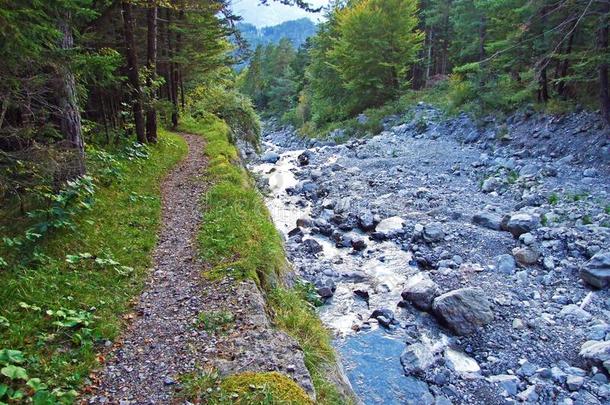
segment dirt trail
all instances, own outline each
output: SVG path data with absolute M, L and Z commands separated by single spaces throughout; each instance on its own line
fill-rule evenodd
M 188 156 L 167 176 L 162 185 L 162 226 L 158 243 L 154 251 L 154 266 L 144 291 L 135 310 L 137 316 L 111 354 L 105 368 L 98 374 L 99 380 L 97 394 L 89 399 L 89 403 L 167 403 L 171 398 L 177 375 L 194 369 L 200 331 L 191 327 L 204 306 L 200 285 L 202 265 L 197 258 L 196 235 L 201 219 L 198 204 L 207 184 L 198 178 L 202 174 L 207 162 L 203 152 L 204 142 L 200 136 L 182 134 L 189 146 Z

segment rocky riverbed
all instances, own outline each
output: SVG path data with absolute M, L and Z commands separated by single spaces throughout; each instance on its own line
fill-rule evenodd
M 263 154 L 243 149 L 250 169 L 257 176 L 278 229 L 285 235 L 287 254 L 298 276 L 314 284 L 323 303 L 319 315 L 336 336 L 335 343 L 354 390 L 366 404 L 489 404 L 528 403 L 593 404 L 610 403 L 610 295 L 607 288 L 610 283 L 610 137 L 595 114 L 580 112 L 553 118 L 532 111 L 521 112 L 500 123 L 490 119 L 476 124 L 465 114 L 447 120 L 433 107 L 422 104 L 401 116 L 388 117 L 382 134 L 339 144 L 332 140 L 302 140 L 290 129 L 265 129 Z

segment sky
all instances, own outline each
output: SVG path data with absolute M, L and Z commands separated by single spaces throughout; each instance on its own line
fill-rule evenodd
M 282 22 L 307 17 L 317 23 L 322 17 L 322 12 L 318 13 L 309 13 L 295 6 L 287 6 L 270 0 L 268 5 L 264 6 L 260 5 L 258 0 L 233 0 L 232 3 L 234 13 L 243 17 L 243 22 L 250 23 L 260 28 L 260 27 L 276 25 Z M 316 7 L 328 4 L 328 0 L 310 0 L 309 3 Z

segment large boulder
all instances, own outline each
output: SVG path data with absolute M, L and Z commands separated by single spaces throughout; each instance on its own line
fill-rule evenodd
M 610 250 L 605 252 L 599 252 L 592 257 L 588 262 L 583 265 L 580 271 L 580 276 L 584 281 L 593 286 L 599 288 L 607 288 L 610 284 Z
M 403 299 L 412 303 L 417 308 L 421 310 L 427 311 L 431 309 L 433 300 L 440 294 L 440 290 L 437 284 L 433 281 L 424 273 L 420 273 L 409 278 L 401 295 Z
M 390 217 L 383 220 L 376 226 L 376 232 L 388 238 L 397 235 L 404 233 L 404 227 L 405 221 L 401 218 L 397 216 L 393 216 L 395 217 Z
M 361 229 L 366 232 L 375 230 L 375 219 L 373 214 L 370 210 L 366 210 L 361 212 L 358 216 L 358 224 L 360 228 Z
M 523 266 L 533 265 L 533 264 L 537 263 L 539 257 L 539 253 L 536 249 L 528 247 L 515 247 L 512 252 L 516 262 Z
M 540 217 L 527 213 L 523 212 L 519 212 L 510 216 L 508 220 L 505 225 L 505 229 L 509 232 L 516 238 L 525 233 L 527 233 L 535 229 L 539 226 L 540 222 Z
M 477 225 L 490 229 L 495 230 L 500 230 L 502 218 L 498 215 L 493 213 L 487 212 L 480 212 L 482 213 L 475 214 L 472 219 L 472 222 Z
M 610 373 L 610 341 L 603 341 L 589 340 L 582 344 L 580 352 L 579 351 L 580 356 L 592 363 L 597 364 L 602 364 Z
M 461 288 L 441 295 L 434 299 L 432 306 L 433 313 L 445 324 L 458 335 L 467 335 L 476 331 L 477 327 L 490 323 L 494 318 L 490 303 L 482 289 L 478 288 Z

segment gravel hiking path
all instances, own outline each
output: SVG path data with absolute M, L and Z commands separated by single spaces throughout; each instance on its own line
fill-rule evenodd
M 197 135 L 182 134 L 189 147 L 188 155 L 166 178 L 162 185 L 162 225 L 158 242 L 153 254 L 154 264 L 145 288 L 134 310 L 134 319 L 119 341 L 112 349 L 104 368 L 96 376 L 94 396 L 89 397 L 86 402 L 94 404 L 157 404 L 170 402 L 178 374 L 195 370 L 203 332 L 193 328 L 193 324 L 204 307 L 200 286 L 203 264 L 197 259 L 196 235 L 201 219 L 199 202 L 207 184 L 200 178 L 207 164 L 204 154 L 204 140 Z

